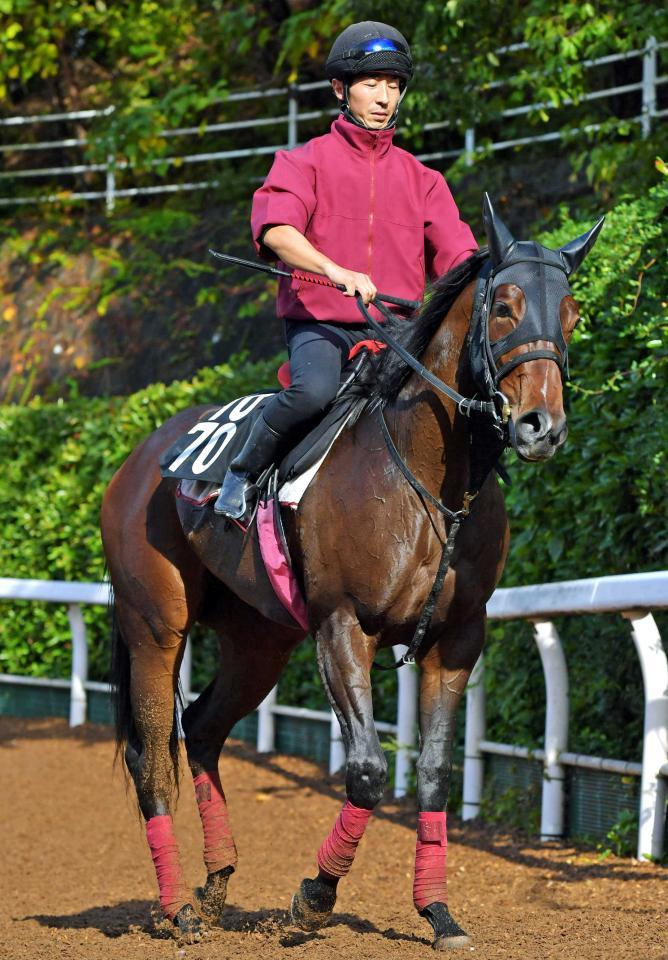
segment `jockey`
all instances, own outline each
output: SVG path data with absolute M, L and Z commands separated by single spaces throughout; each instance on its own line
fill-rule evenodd
M 335 289 L 281 277 L 278 293 L 278 316 L 283 319 L 290 361 L 291 385 L 267 401 L 245 444 L 231 464 L 214 507 L 215 512 L 237 520 L 246 514 L 248 490 L 288 440 L 300 438 L 335 397 L 351 346 L 372 336 L 352 298 L 359 293 L 367 305 L 380 288 L 404 299 L 422 300 L 426 275 L 435 280 L 478 249 L 470 228 L 462 221 L 444 177 L 392 143 L 400 104 L 414 71 L 410 49 L 402 33 L 383 23 L 367 21 L 348 26 L 335 41 L 326 62 L 326 73 L 342 110 L 328 133 L 290 151 L 278 151 L 267 179 L 254 195 L 251 218 L 254 244 L 263 259 L 280 261 L 286 267 L 319 274 L 345 287 L 345 295 Z

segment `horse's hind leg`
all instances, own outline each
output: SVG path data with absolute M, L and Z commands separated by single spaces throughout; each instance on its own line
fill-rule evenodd
M 349 872 L 371 813 L 383 795 L 387 777 L 387 763 L 377 736 L 373 715 L 370 669 L 376 645 L 362 631 L 354 616 L 338 611 L 323 624 L 317 634 L 319 666 L 326 690 L 340 723 L 347 756 L 346 773 L 346 801 L 332 830 L 320 848 L 317 858 L 318 874 L 316 878 L 303 880 L 292 902 L 292 919 L 304 930 L 315 930 L 327 923 L 335 904 L 338 881 Z
M 482 648 L 484 637 L 484 619 L 480 616 L 448 632 L 441 642 L 434 645 L 421 663 L 420 704 L 421 751 L 417 764 L 418 817 L 413 898 L 416 910 L 431 923 L 435 935 L 434 948 L 440 950 L 469 946 L 470 939 L 449 913 L 448 905 L 446 871 L 447 840 L 445 808 L 447 804 L 452 766 L 452 756 L 456 713 L 472 669 Z
M 170 486 L 161 482 L 150 441 L 132 455 L 109 485 L 102 507 L 101 530 L 114 593 L 118 634 L 115 641 L 112 673 L 116 683 L 116 734 L 119 747 L 124 747 L 127 767 L 134 782 L 140 809 L 146 821 L 147 838 L 156 870 L 162 908 L 183 934 L 194 937 L 200 924 L 181 871 L 171 817 L 172 799 L 178 776 L 178 744 L 175 719 L 175 692 L 187 632 L 200 607 L 205 571 L 188 546 L 179 523 Z
M 218 770 L 219 755 L 232 727 L 256 707 L 275 685 L 292 649 L 303 637 L 302 631 L 282 627 L 267 620 L 221 586 L 216 593 L 222 613 L 207 619 L 218 633 L 221 647 L 221 671 L 199 698 L 184 711 L 182 722 L 186 739 L 186 747 L 204 834 L 204 861 L 207 873 L 206 883 L 197 891 L 201 913 L 211 921 L 219 920 L 225 903 L 229 878 L 236 868 L 237 854 L 230 826 L 226 801 Z
M 193 906 L 193 898 L 185 883 L 180 863 L 172 821 L 172 799 L 178 775 L 178 742 L 175 721 L 175 694 L 180 664 L 185 643 L 185 629 L 172 632 L 167 630 L 164 623 L 148 623 L 144 617 L 117 597 L 116 614 L 121 634 L 129 648 L 129 694 L 131 713 L 125 756 L 126 763 L 135 786 L 139 806 L 146 823 L 146 835 L 156 871 L 162 909 L 185 936 L 197 939 L 200 923 Z

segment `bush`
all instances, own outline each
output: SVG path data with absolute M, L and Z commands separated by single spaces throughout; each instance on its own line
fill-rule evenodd
M 99 533 L 99 510 L 104 490 L 112 475 L 140 440 L 181 409 L 207 402 L 224 402 L 274 383 L 279 358 L 252 364 L 233 357 L 229 363 L 201 371 L 191 382 L 156 383 L 128 397 L 79 398 L 47 404 L 37 397 L 24 407 L 0 407 L 0 460 L 4 465 L 0 481 L 0 522 L 3 530 L 2 575 L 29 578 L 98 581 L 104 576 L 104 563 Z M 24 602 L 4 603 L 0 623 L 0 671 L 30 675 L 68 676 L 70 668 L 70 632 L 65 610 L 58 605 L 32 605 L 30 617 L 26 619 Z M 108 615 L 94 608 L 87 608 L 84 615 L 90 631 L 90 677 L 101 680 L 106 673 L 108 652 Z
M 642 198 L 620 204 L 609 215 L 600 239 L 571 284 L 584 318 L 575 333 L 571 354 L 572 383 L 567 392 L 570 440 L 556 458 L 543 465 L 512 463 L 513 488 L 506 495 L 512 533 L 510 555 L 501 585 L 506 586 L 656 570 L 666 565 L 665 503 L 667 491 L 665 438 L 668 434 L 665 321 L 668 182 L 662 182 Z M 571 750 L 638 760 L 642 741 L 643 692 L 639 664 L 626 622 L 618 616 L 564 618 L 558 622 L 571 677 Z M 529 624 L 491 628 L 486 660 L 491 739 L 535 746 L 541 743 L 544 723 L 544 683 L 538 655 L 525 656 L 534 647 Z M 541 239 L 554 248 L 583 232 L 587 225 L 564 219 L 561 229 Z

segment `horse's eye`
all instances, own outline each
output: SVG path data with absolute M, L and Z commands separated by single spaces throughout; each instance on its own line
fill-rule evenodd
M 512 310 L 508 304 L 503 301 L 497 300 L 494 304 L 494 310 L 497 317 L 506 317 L 511 318 L 513 314 Z

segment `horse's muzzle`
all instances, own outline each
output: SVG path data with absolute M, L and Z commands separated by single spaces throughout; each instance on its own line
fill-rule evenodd
M 567 419 L 563 414 L 555 422 L 547 410 L 537 408 L 522 414 L 517 419 L 514 425 L 515 441 L 514 445 L 517 453 L 523 459 L 533 461 L 549 459 L 565 441 L 568 433 Z

